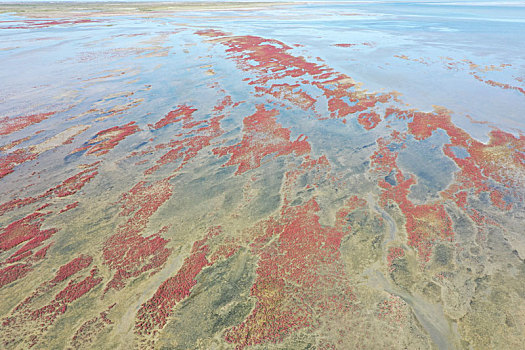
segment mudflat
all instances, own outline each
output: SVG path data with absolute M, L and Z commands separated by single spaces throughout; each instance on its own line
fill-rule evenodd
M 5 349 L 472 349 L 521 349 L 525 330 L 525 121 L 525 8 L 518 3 L 368 2 L 360 2 L 54 3 L 0 4 L 0 348 Z

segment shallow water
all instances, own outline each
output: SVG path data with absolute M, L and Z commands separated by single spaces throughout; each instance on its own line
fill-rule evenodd
M 249 9 L 166 11 L 139 13 L 66 12 L 59 18 L 45 18 L 38 14 L 0 14 L 0 307 L 2 347 L 9 348 L 247 348 L 323 349 L 378 348 L 458 349 L 519 348 L 525 329 L 525 240 L 523 236 L 525 160 L 525 57 L 525 7 L 518 4 L 374 3 L 310 3 Z

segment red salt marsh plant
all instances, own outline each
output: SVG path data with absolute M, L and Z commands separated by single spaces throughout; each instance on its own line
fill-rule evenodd
M 403 248 L 401 247 L 390 247 L 388 251 L 387 259 L 387 263 L 389 268 L 389 272 L 391 272 L 395 269 L 393 265 L 394 261 L 405 256 L 405 252 Z
M 186 257 L 181 267 L 174 276 L 169 278 L 161 284 L 153 296 L 141 306 L 136 316 L 135 331 L 138 335 L 143 336 L 153 334 L 157 334 L 166 324 L 168 319 L 171 315 L 175 306 L 181 301 L 190 295 L 191 291 L 196 284 L 196 277 L 204 268 L 210 266 L 219 258 L 220 251 L 223 250 L 226 258 L 234 254 L 228 249 L 221 249 L 220 247 L 211 263 L 207 257 L 210 250 L 207 242 L 222 232 L 221 227 L 212 227 L 203 239 L 194 242 L 189 256 Z
M 7 23 L 12 22 L 17 24 L 13 25 L 9 25 L 4 27 L 0 27 L 0 29 L 23 29 L 44 28 L 61 25 L 72 25 L 88 23 L 94 23 L 99 22 L 99 20 L 87 19 L 67 19 L 57 20 L 40 19 L 36 20 L 32 20 L 12 21 L 1 21 L 0 23 Z
M 175 109 L 171 111 L 164 117 L 160 120 L 153 124 L 149 124 L 150 127 L 156 130 L 160 129 L 170 124 L 178 123 L 179 122 L 183 122 L 183 127 L 187 125 L 193 120 L 192 115 L 198 109 L 190 107 L 186 105 L 182 105 Z
M 271 96 L 279 100 L 285 100 L 306 111 L 313 111 L 315 116 L 320 119 L 327 119 L 315 111 L 315 105 L 321 97 L 326 99 L 331 118 L 346 118 L 360 112 L 368 111 L 357 121 L 369 130 L 378 125 L 381 120 L 378 114 L 374 112 L 374 108 L 391 100 L 392 96 L 388 94 L 378 94 L 368 93 L 360 88 L 349 76 L 337 72 L 327 66 L 307 61 L 304 57 L 293 55 L 291 47 L 279 41 L 255 36 L 230 36 L 223 32 L 215 30 L 200 30 L 195 34 L 210 38 L 207 42 L 223 44 L 230 58 L 236 61 L 240 69 L 253 73 L 254 77 L 245 78 L 249 85 L 253 85 L 257 96 Z M 290 78 L 295 79 L 295 85 L 287 82 Z
M 31 295 L 26 298 L 14 308 L 10 315 L 3 318 L 0 327 L 0 336 L 3 346 L 10 347 L 17 345 L 26 348 L 33 347 L 41 341 L 41 337 L 61 316 L 67 312 L 69 306 L 86 295 L 102 282 L 102 277 L 97 277 L 98 271 L 96 265 L 88 272 L 84 271 L 92 264 L 92 258 L 87 255 L 80 255 L 59 268 L 54 278 L 38 286 Z M 57 291 L 59 285 L 63 285 L 61 289 Z M 64 282 L 69 281 L 64 288 Z M 70 278 L 78 274 L 75 278 Z
M 62 182 L 54 187 L 50 188 L 40 195 L 36 197 L 16 198 L 0 205 L 0 215 L 12 210 L 26 206 L 35 203 L 44 199 L 48 199 L 66 197 L 76 194 L 80 190 L 98 174 L 97 167 L 100 162 L 97 162 L 86 166 L 86 168 L 78 173 L 66 179 Z
M 116 303 L 110 305 L 106 310 L 102 311 L 99 315 L 84 322 L 76 331 L 70 342 L 71 347 L 75 349 L 81 348 L 86 346 L 87 344 L 91 344 L 102 331 L 106 328 L 115 323 L 110 319 L 109 319 L 108 315 L 111 310 L 116 304 Z
M 13 172 L 15 167 L 26 162 L 36 159 L 37 155 L 29 152 L 23 149 L 17 149 L 15 151 L 2 156 L 0 154 L 0 179 Z
M 121 201 L 122 210 L 120 215 L 129 217 L 127 221 L 119 227 L 117 232 L 106 241 L 103 251 L 103 261 L 110 269 L 115 271 L 112 279 L 105 288 L 104 294 L 111 289 L 120 290 L 125 286 L 127 280 L 149 271 L 152 274 L 159 271 L 171 253 L 171 249 L 166 248 L 167 240 L 161 237 L 169 227 L 162 228 L 158 233 L 145 237 L 140 234 L 145 229 L 150 217 L 172 196 L 172 188 L 168 179 L 162 179 L 148 186 L 145 182 L 139 182 L 129 192 L 124 194 Z
M 6 117 L 0 118 L 0 135 L 8 135 L 23 129 L 31 125 L 39 123 L 47 119 L 58 112 L 48 112 L 46 113 L 41 113 L 25 116 L 11 117 L 13 118 Z
M 58 230 L 54 228 L 41 230 L 42 223 L 46 214 L 36 212 L 21 219 L 14 221 L 3 229 L 0 234 L 0 251 L 7 251 L 12 249 L 18 247 L 16 251 L 0 263 L 0 288 L 6 285 L 24 277 L 33 269 L 32 264 L 44 258 L 50 245 L 40 248 L 44 242 L 53 236 Z
M 355 297 L 344 269 L 339 250 L 343 237 L 349 233 L 351 229 L 346 219 L 347 215 L 356 209 L 365 206 L 366 202 L 354 196 L 337 212 L 336 226 L 321 226 L 318 214 L 320 208 L 314 198 L 300 206 L 284 207 L 278 220 L 270 219 L 258 226 L 259 236 L 251 246 L 253 253 L 259 256 L 255 282 L 250 291 L 250 295 L 256 298 L 255 308 L 244 321 L 226 331 L 225 338 L 228 342 L 235 344 L 238 350 L 249 346 L 282 342 L 286 336 L 298 330 L 306 328 L 316 329 L 319 325 L 319 319 L 324 317 L 331 319 L 342 313 L 349 313 L 356 310 Z
M 97 156 L 103 155 L 107 153 L 111 150 L 127 137 L 141 130 L 133 121 L 124 125 L 112 127 L 101 131 L 96 134 L 95 137 L 90 140 L 83 146 L 74 150 L 73 153 L 87 151 L 86 154 L 93 154 Z
M 243 120 L 243 136 L 240 142 L 231 146 L 220 147 L 213 149 L 214 154 L 222 157 L 226 155 L 231 154 L 230 160 L 223 166 L 239 165 L 236 174 L 241 174 L 249 170 L 255 169 L 259 167 L 263 158 L 269 155 L 273 155 L 277 157 L 293 153 L 297 156 L 303 155 L 310 152 L 310 145 L 304 135 L 300 135 L 295 141 L 290 140 L 291 131 L 283 127 L 274 119 L 278 114 L 276 109 L 268 110 L 262 105 L 256 105 L 257 111 Z
M 444 198 L 453 199 L 458 195 L 457 202 L 460 207 L 464 207 L 469 193 L 478 195 L 482 192 L 489 192 L 494 206 L 504 210 L 509 210 L 513 207 L 511 202 L 507 202 L 505 198 L 517 200 L 515 188 L 523 186 L 523 180 L 517 175 L 525 172 L 525 136 L 521 135 L 518 137 L 495 128 L 489 134 L 489 142 L 485 144 L 471 137 L 467 132 L 453 124 L 448 111 L 440 110 L 430 113 L 390 108 L 386 110 L 385 119 L 391 116 L 408 121 L 408 132 L 414 136 L 416 140 L 424 140 L 430 137 L 435 130 L 442 130 L 450 137 L 450 142 L 443 146 L 443 153 L 455 162 L 460 169 L 455 175 L 455 183 L 450 186 L 443 193 Z M 464 149 L 466 157 L 459 157 L 453 152 L 454 147 Z M 493 181 L 498 182 L 498 187 L 503 189 L 494 189 Z M 502 190 L 507 195 L 503 195 Z
M 156 123 L 148 125 L 154 130 L 157 130 L 172 125 L 179 131 L 171 141 L 166 143 L 157 144 L 153 150 L 156 151 L 163 149 L 169 149 L 157 160 L 155 165 L 147 169 L 143 174 L 150 175 L 169 164 L 178 162 L 179 166 L 175 169 L 174 173 L 182 169 L 187 163 L 198 155 L 201 150 L 211 145 L 212 141 L 224 133 L 219 122 L 226 116 L 222 115 L 217 115 L 205 120 L 194 120 L 193 115 L 198 109 L 185 105 L 180 105 Z M 227 96 L 213 108 L 214 113 L 222 112 L 226 106 L 230 106 L 231 97 Z M 145 155 L 151 152 L 151 150 L 147 150 L 140 153 L 135 153 L 132 155 Z

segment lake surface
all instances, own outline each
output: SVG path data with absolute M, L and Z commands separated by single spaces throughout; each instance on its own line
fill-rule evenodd
M 519 349 L 525 333 L 525 54 L 525 5 L 518 3 L 336 2 L 332 3 L 184 5 L 134 4 L 0 5 L 0 275 L 0 347 L 8 349 L 43 348 L 280 349 Z

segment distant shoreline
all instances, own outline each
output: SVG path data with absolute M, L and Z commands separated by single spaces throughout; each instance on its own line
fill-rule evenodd
M 142 15 L 148 15 L 187 11 L 212 10 L 256 9 L 266 7 L 293 5 L 298 5 L 300 2 L 258 1 L 249 2 L 239 1 L 224 2 L 198 1 L 177 2 L 169 1 L 84 1 L 80 2 L 74 1 L 61 1 L 59 2 L 47 1 L 45 2 L 0 2 L 0 13 L 13 13 L 19 15 L 35 17 L 52 17 L 68 15 L 71 16 L 92 16 L 129 15 L 133 14 Z

